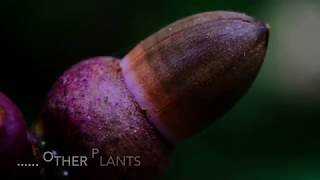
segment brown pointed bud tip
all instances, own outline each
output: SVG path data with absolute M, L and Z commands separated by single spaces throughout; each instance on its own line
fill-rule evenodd
M 228 111 L 247 90 L 255 79 L 262 63 L 266 52 L 269 33 L 269 26 L 246 15 L 238 13 L 218 11 L 199 14 L 178 21 L 164 28 L 138 44 L 121 62 L 121 66 L 125 81 L 130 91 L 139 105 L 146 113 L 150 122 L 171 142 L 176 142 L 192 135 L 207 127 L 209 123 L 214 121 Z
M 18 108 L 10 99 L 0 92 L 0 161 L 1 177 L 9 177 L 12 179 L 29 175 L 26 170 L 18 166 L 17 164 L 21 163 L 33 163 L 32 158 L 32 154 L 31 145 L 28 140 L 27 135 L 27 128 L 22 114 Z

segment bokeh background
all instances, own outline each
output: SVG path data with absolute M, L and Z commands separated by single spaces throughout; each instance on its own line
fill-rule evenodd
M 320 1 L 270 0 L 165 0 L 154 1 L 148 0 L 27 0 L 2 0 L 0 8 L 1 18 L 1 31 L 0 90 L 9 96 L 21 107 L 30 126 L 37 117 L 48 91 L 55 80 L 61 73 L 73 64 L 92 56 L 109 56 L 123 57 L 136 43 L 162 27 L 180 18 L 200 12 L 216 10 L 233 10 L 247 13 L 269 23 L 272 28 L 271 37 L 266 61 L 255 83 L 246 96 L 224 117 L 202 133 L 178 145 L 166 174 L 161 180 L 196 180 L 200 179 L 237 180 L 320 180 L 320 44 Z

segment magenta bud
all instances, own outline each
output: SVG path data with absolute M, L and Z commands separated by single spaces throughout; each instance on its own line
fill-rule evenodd
M 7 177 L 11 179 L 28 176 L 33 169 L 27 169 L 22 166 L 28 165 L 34 163 L 33 159 L 31 143 L 28 140 L 27 132 L 27 128 L 23 116 L 21 112 L 18 108 L 10 99 L 0 92 L 0 161 L 1 177 Z

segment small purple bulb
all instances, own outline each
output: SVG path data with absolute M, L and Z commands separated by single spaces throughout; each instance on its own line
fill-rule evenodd
M 7 177 L 11 179 L 19 178 L 28 176 L 32 170 L 19 166 L 19 164 L 28 164 L 33 163 L 32 148 L 27 135 L 27 128 L 23 116 L 21 112 L 18 108 L 10 99 L 0 92 L 0 161 L 1 177 Z

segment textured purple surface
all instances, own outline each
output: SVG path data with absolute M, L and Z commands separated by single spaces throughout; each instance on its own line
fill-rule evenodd
M 118 60 L 107 57 L 100 57 L 84 61 L 74 66 L 63 74 L 55 84 L 49 95 L 44 114 L 44 124 L 45 139 L 56 148 L 65 153 L 72 154 L 79 154 L 88 153 L 91 148 L 99 148 L 105 157 L 112 156 L 137 155 L 141 157 L 141 167 L 104 167 L 100 168 L 96 166 L 95 162 L 91 162 L 90 168 L 84 168 L 79 171 L 75 170 L 76 174 L 80 175 L 89 179 L 95 179 L 99 177 L 104 177 L 107 179 L 119 179 L 123 178 L 142 179 L 148 179 L 153 176 L 161 174 L 167 164 L 171 148 L 157 133 L 157 131 L 150 125 L 145 116 L 133 99 L 124 82 Z

